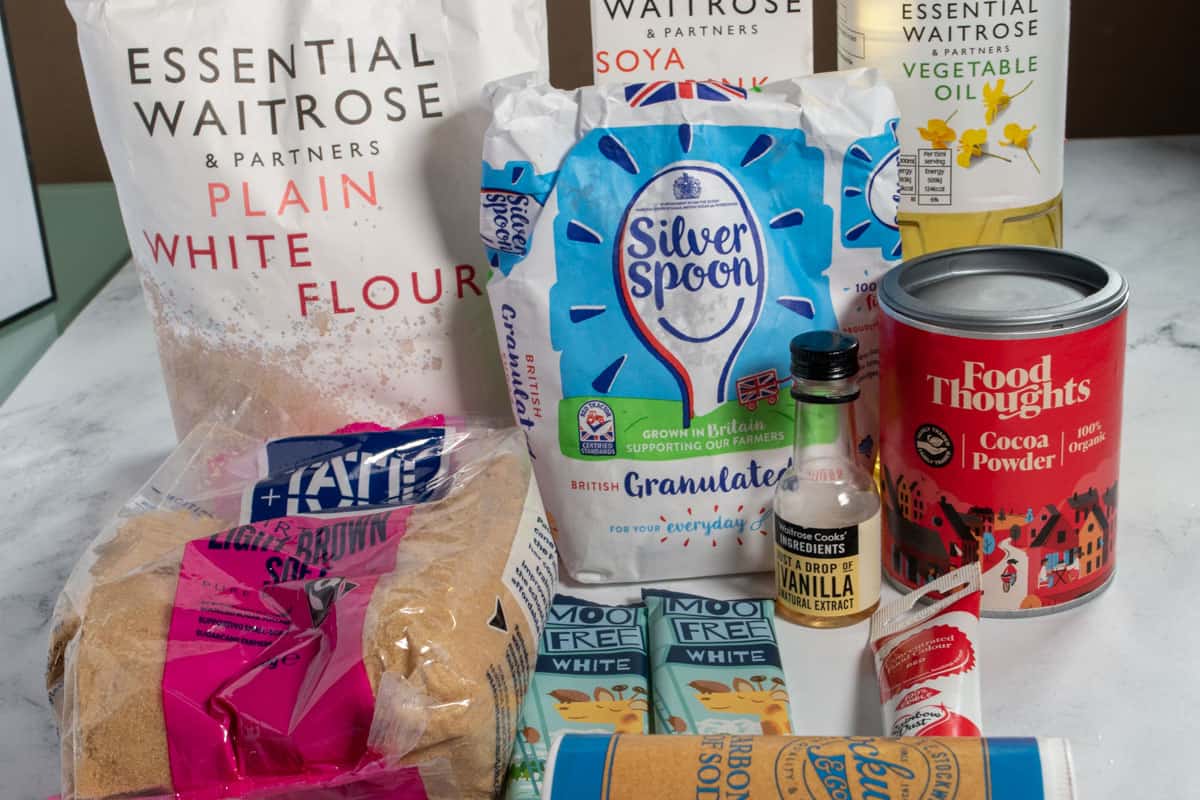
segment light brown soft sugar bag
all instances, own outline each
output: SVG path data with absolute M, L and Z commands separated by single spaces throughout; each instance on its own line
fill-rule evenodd
M 533 664 L 543 614 L 515 596 L 509 578 L 515 560 L 553 580 L 555 557 L 519 434 L 511 431 L 483 434 L 490 456 L 454 473 L 454 486 L 444 499 L 414 507 L 397 550 L 395 569 L 381 578 L 373 591 L 363 626 L 362 657 L 376 704 L 370 735 L 371 748 L 410 764 L 449 763 L 455 792 L 467 798 L 491 797 L 499 790 L 510 753 L 512 732 Z M 86 569 L 90 582 L 72 576 L 78 587 L 71 602 L 60 602 L 60 617 L 52 641 L 48 682 L 57 698 L 62 742 L 64 800 L 85 800 L 174 792 L 163 706 L 163 672 L 183 544 L 228 526 L 224 522 L 181 511 L 160 511 L 127 518 L 95 550 Z M 497 601 L 502 607 L 505 631 L 494 626 Z

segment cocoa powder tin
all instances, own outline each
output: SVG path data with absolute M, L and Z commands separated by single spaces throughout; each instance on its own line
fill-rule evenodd
M 1115 571 L 1119 458 L 1128 284 L 1122 276 L 1094 261 L 1062 251 L 1028 247 L 981 247 L 942 252 L 915 259 L 890 272 L 881 284 L 881 479 L 884 504 L 884 573 L 897 588 L 909 590 L 976 559 L 982 564 L 985 615 L 1016 617 L 1059 611 L 1086 601 L 1107 587 Z

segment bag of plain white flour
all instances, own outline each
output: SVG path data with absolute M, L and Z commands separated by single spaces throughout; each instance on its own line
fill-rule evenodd
M 812 329 L 840 328 L 859 336 L 864 362 L 857 446 L 865 461 L 875 457 L 878 388 L 876 282 L 899 259 L 896 106 L 892 93 L 870 70 L 813 76 L 770 85 L 761 94 L 714 82 L 660 82 L 559 92 L 523 75 L 489 87 L 494 119 L 485 138 L 481 222 L 493 269 L 489 291 L 518 423 L 527 432 L 543 497 L 555 524 L 564 567 L 578 580 L 595 581 L 660 579 L 769 569 L 771 548 L 770 497 L 789 461 L 794 411 L 787 390 L 790 338 Z
M 93 107 L 153 319 L 177 430 L 183 435 L 206 414 L 223 384 L 234 379 L 285 411 L 298 431 L 327 430 L 346 418 L 410 418 L 432 410 L 492 414 L 505 409 L 484 290 L 486 276 L 475 232 L 475 163 L 487 117 L 478 100 L 485 81 L 546 66 L 545 0 L 67 0 L 75 16 Z

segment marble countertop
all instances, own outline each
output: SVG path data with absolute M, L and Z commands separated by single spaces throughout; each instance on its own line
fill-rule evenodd
M 1070 737 L 1083 798 L 1200 797 L 1200 771 L 1190 765 L 1200 692 L 1200 606 L 1192 599 L 1200 555 L 1200 498 L 1183 483 L 1200 454 L 1200 309 L 1197 305 L 1200 256 L 1200 136 L 1155 139 L 1075 141 L 1068 146 L 1066 239 L 1069 247 L 1122 270 L 1132 283 L 1122 480 L 1120 564 L 1114 587 L 1081 608 L 1037 619 L 984 621 L 981 654 L 985 730 L 991 735 Z M 96 298 L 0 409 L 0 505 L 8 509 L 0 528 L 0 796 L 17 800 L 41 800 L 58 790 L 58 741 L 42 680 L 49 620 L 57 594 L 79 552 L 167 455 L 175 442 L 151 329 L 134 272 L 127 266 Z M 876 682 L 864 649 L 866 626 L 829 633 L 780 626 L 797 727 L 808 733 L 877 734 L 880 726 Z M 675 588 L 733 595 L 770 592 L 768 576 L 677 583 Z M 632 599 L 634 586 L 588 590 L 597 599 Z

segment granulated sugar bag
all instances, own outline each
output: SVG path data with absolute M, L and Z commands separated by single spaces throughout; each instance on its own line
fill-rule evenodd
M 504 784 L 514 733 L 556 581 L 556 553 L 519 433 L 436 417 L 399 429 L 366 428 L 262 443 L 243 429 L 244 417 L 199 427 L 81 558 L 55 608 L 47 681 L 60 723 L 64 800 L 128 797 L 299 799 L 492 798 Z
M 810 329 L 840 328 L 859 336 L 864 363 L 856 445 L 865 462 L 875 457 L 878 387 L 875 282 L 899 259 L 896 106 L 892 93 L 868 70 L 815 76 L 768 85 L 761 94 L 714 82 L 663 82 L 556 91 L 525 75 L 489 87 L 493 118 L 485 140 L 481 211 L 482 234 L 494 268 L 489 291 L 517 420 L 527 433 L 545 503 L 553 519 L 565 568 L 582 581 L 631 581 L 770 569 L 770 496 L 789 462 L 794 407 L 787 395 L 790 338 Z
M 275 434 L 328 430 L 347 419 L 443 412 L 503 414 L 504 398 L 484 292 L 485 278 L 475 231 L 476 158 L 487 118 L 478 97 L 485 81 L 546 67 L 545 0 L 203 0 L 71 0 L 95 115 L 153 320 L 177 430 L 181 437 L 205 417 L 221 384 L 234 379 L 287 412 L 295 427 Z

